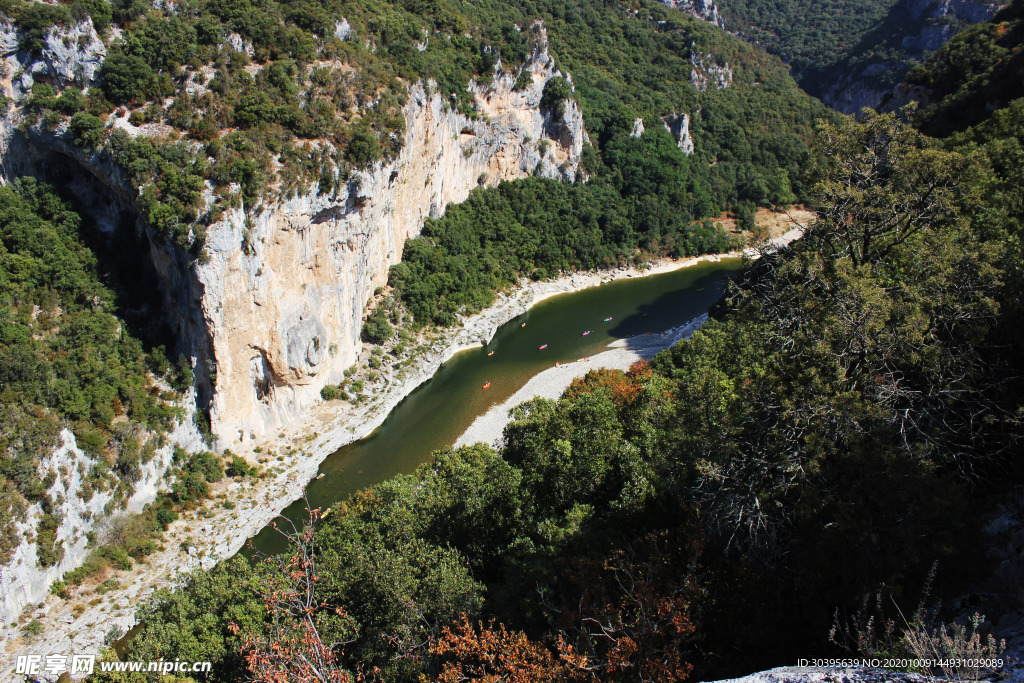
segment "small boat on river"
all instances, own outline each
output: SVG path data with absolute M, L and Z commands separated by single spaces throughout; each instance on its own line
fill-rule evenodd
M 521 327 L 525 327 L 526 326 L 526 322 L 525 322 L 521 324 Z
M 608 317 L 604 319 L 604 323 L 605 321 L 606 323 L 612 321 L 613 319 L 612 317 Z
M 546 344 L 544 344 L 540 346 L 538 350 L 543 350 L 547 348 L 549 346 Z
M 493 350 L 487 353 L 489 354 L 486 355 L 490 356 L 494 355 L 495 352 Z
M 490 388 L 491 384 L 491 382 L 489 381 L 482 386 L 482 389 L 486 389 Z
M 321 479 L 326 476 L 326 474 L 321 472 L 314 478 L 317 480 Z
M 581 334 L 583 335 L 580 336 L 584 336 L 584 337 L 590 334 L 591 332 L 592 331 L 588 330 Z

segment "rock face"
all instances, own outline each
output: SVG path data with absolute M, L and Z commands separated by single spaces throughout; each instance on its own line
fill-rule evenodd
M 0 59 L 9 65 L 8 73 L 18 77 L 3 78 L 3 85 L 7 95 L 17 99 L 29 92 L 33 83 L 41 80 L 51 82 L 61 87 L 73 84 L 84 84 L 92 82 L 96 77 L 106 53 L 106 47 L 96 32 L 91 20 L 87 18 L 83 22 L 59 31 L 51 31 L 45 38 L 39 56 L 34 58 L 20 48 L 18 35 L 12 25 L 6 23 L 0 24 Z
M 0 622 L 6 624 L 15 620 L 27 605 L 39 603 L 48 595 L 50 585 L 68 571 L 81 565 L 89 553 L 87 534 L 96 530 L 102 536 L 111 519 L 106 508 L 112 497 L 109 491 L 95 492 L 86 502 L 83 492 L 83 477 L 96 460 L 78 448 L 73 434 L 66 429 L 61 432 L 61 446 L 40 464 L 40 471 L 59 474 L 47 494 L 55 501 L 54 512 L 62 520 L 56 532 L 57 543 L 63 546 L 63 556 L 57 564 L 43 568 L 37 563 L 37 543 L 24 540 L 14 551 L 11 561 L 0 569 Z M 151 460 L 142 466 L 134 494 L 117 514 L 138 512 L 155 497 L 165 480 L 164 476 L 172 458 L 174 447 L 179 445 L 190 451 L 200 450 L 203 446 L 201 437 L 189 419 L 179 425 L 167 435 L 168 443 L 157 451 Z M 25 540 L 36 528 L 43 511 L 38 504 L 30 508 L 26 521 L 19 525 L 19 535 Z
M 421 84 L 413 86 L 405 112 L 405 144 L 397 160 L 356 176 L 339 197 L 307 193 L 254 217 L 235 212 L 208 230 L 209 263 L 199 268 L 200 302 L 212 345 L 208 357 L 215 359 L 217 386 L 212 389 L 211 424 L 221 446 L 280 428 L 320 400 L 320 388 L 342 381 L 344 370 L 355 362 L 365 307 L 375 288 L 386 284 L 388 267 L 400 261 L 405 240 L 418 234 L 425 218 L 441 216 L 449 203 L 463 201 L 474 187 L 535 174 L 574 179 L 585 136 L 581 115 L 574 101 L 568 101 L 560 121 L 539 108 L 544 84 L 558 73 L 546 50 L 541 49 L 527 65 L 533 83 L 526 90 L 513 90 L 516 74 L 501 74 L 485 87 L 473 87 L 481 117 L 473 120 L 446 107 L 444 97 Z M 547 152 L 542 158 L 539 142 L 547 140 Z
M 689 130 L 690 118 L 687 114 L 674 114 L 663 118 L 665 128 L 674 136 L 677 141 L 679 149 L 687 156 L 692 155 L 694 148 L 694 144 Z

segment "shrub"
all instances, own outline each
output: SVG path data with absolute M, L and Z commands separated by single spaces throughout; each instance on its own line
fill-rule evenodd
M 162 528 L 166 530 L 170 524 L 178 519 L 178 513 L 172 510 L 164 508 L 158 511 L 155 516 L 155 520 Z
M 201 474 L 205 481 L 213 483 L 221 480 L 224 475 L 224 467 L 222 461 L 212 453 L 204 451 L 196 454 L 189 461 L 185 469 L 191 472 L 195 472 Z
M 60 97 L 55 100 L 53 104 L 53 108 L 60 113 L 67 115 L 74 115 L 84 110 L 85 106 L 85 100 L 81 90 L 71 87 L 69 87 L 62 92 Z
M 249 465 L 245 459 L 239 456 L 232 454 L 230 464 L 227 470 L 227 474 L 230 476 L 239 476 L 243 477 L 250 476 L 255 473 L 255 468 Z
M 555 76 L 546 83 L 542 94 L 541 105 L 544 108 L 555 112 L 560 119 L 564 111 L 564 103 L 572 94 L 571 87 L 567 81 L 560 76 Z
M 363 327 L 362 334 L 363 340 L 369 343 L 378 344 L 382 344 L 388 340 L 393 334 L 393 329 L 387 319 L 386 313 L 381 309 L 376 309 L 368 318 Z
M 358 167 L 365 167 L 377 161 L 382 155 L 382 148 L 380 142 L 377 137 L 372 131 L 366 130 L 357 130 L 354 134 L 346 152 L 346 156 L 349 162 Z
M 110 51 L 103 64 L 101 72 L 101 80 L 104 92 L 114 103 L 121 103 L 144 100 L 146 91 L 153 78 L 153 70 L 140 52 L 144 49 L 139 40 L 129 33 L 125 40 Z
M 118 569 L 127 571 L 132 568 L 133 564 L 132 560 L 128 553 L 123 547 L 115 546 L 105 546 L 97 550 L 97 555 L 101 558 L 109 561 L 111 565 Z
M 70 129 L 75 143 L 83 147 L 92 148 L 98 147 L 103 141 L 103 134 L 104 124 L 101 118 L 85 112 L 78 112 L 71 119 Z

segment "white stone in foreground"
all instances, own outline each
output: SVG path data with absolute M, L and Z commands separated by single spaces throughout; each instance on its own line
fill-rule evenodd
M 887 683 L 892 682 L 921 683 L 937 680 L 917 673 L 896 672 L 883 669 L 852 668 L 784 667 L 780 667 L 738 678 L 719 681 L 713 683 Z

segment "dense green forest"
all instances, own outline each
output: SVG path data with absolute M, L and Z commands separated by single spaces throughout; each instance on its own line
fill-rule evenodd
M 179 592 L 160 592 L 139 612 L 144 625 L 128 650 L 130 659 L 175 655 L 218 662 L 208 680 L 271 679 L 274 671 L 304 681 L 312 661 L 334 681 L 357 675 L 389 680 L 519 677 L 523 680 L 674 680 L 745 673 L 853 643 L 861 654 L 916 656 L 912 642 L 940 637 L 935 616 L 920 612 L 887 634 L 885 604 L 909 614 L 930 585 L 930 600 L 959 591 L 988 572 L 978 528 L 1001 494 L 1019 480 L 1020 350 L 1008 341 L 1020 326 L 1022 187 L 1007 160 L 1020 152 L 1024 128 L 1018 101 L 960 136 L 939 140 L 926 137 L 895 114 L 821 124 L 805 185 L 819 217 L 801 240 L 779 254 L 763 258 L 729 291 L 709 322 L 691 338 L 628 372 L 594 371 L 555 401 L 536 399 L 517 407 L 498 452 L 483 445 L 436 453 L 431 463 L 353 497 L 326 519 L 291 534 L 293 553 L 249 565 L 240 559 L 188 578 Z M 881 590 L 883 612 L 870 622 L 859 609 Z
M 391 268 L 389 283 L 416 322 L 447 326 L 456 323 L 457 315 L 479 311 L 493 302 L 495 292 L 516 287 L 525 274 L 541 280 L 565 270 L 607 268 L 628 260 L 639 261 L 652 253 L 678 256 L 728 251 L 733 246 L 730 237 L 707 220 L 694 223 L 680 204 L 690 206 L 685 193 L 667 201 L 658 200 L 686 183 L 679 175 L 681 155 L 667 133 L 651 135 L 647 142 L 631 141 L 631 146 L 638 149 L 660 146 L 664 154 L 652 160 L 665 162 L 664 185 L 638 201 L 630 201 L 602 179 L 576 186 L 538 178 L 517 182 L 503 182 L 499 187 L 475 191 L 466 202 L 450 208 L 443 220 L 428 219 L 419 237 L 406 242 L 402 262 Z
M 339 193 L 353 171 L 393 157 L 402 146 L 408 84 L 433 78 L 439 91 L 457 96 L 450 104 L 468 116 L 478 116 L 468 85 L 474 79 L 490 80 L 496 66 L 516 74 L 540 39 L 532 22 L 544 20 L 556 59 L 572 72 L 589 131 L 601 153 L 589 157 L 593 165 L 609 164 L 612 183 L 630 185 L 631 201 L 661 202 L 656 213 L 677 212 L 684 202 L 698 219 L 735 206 L 785 200 L 801 193 L 795 179 L 813 118 L 824 115 L 823 108 L 798 90 L 779 61 L 695 19 L 653 3 L 580 3 L 576 0 L 519 0 L 509 3 L 402 2 L 392 5 L 374 2 L 192 2 L 171 14 L 139 2 L 98 0 L 61 5 L 5 0 L 0 9 L 20 29 L 24 49 L 36 50 L 50 25 L 72 23 L 88 15 L 112 43 L 96 88 L 56 91 L 44 82 L 35 86 L 23 113 L 23 125 L 65 130 L 77 145 L 109 155 L 125 169 L 133 186 L 144 188 L 138 207 L 153 229 L 203 258 L 204 230 L 229 207 L 258 211 L 272 201 L 315 189 L 321 193 Z M 691 159 L 647 166 L 644 148 L 622 143 L 639 115 L 653 128 L 678 111 L 690 113 L 697 152 Z M 704 53 L 733 67 L 733 86 L 701 93 L 689 83 L 692 56 Z M 157 138 L 134 138 L 106 127 L 112 113 L 128 114 L 132 125 L 165 124 L 172 132 Z M 659 197 L 663 172 L 678 176 L 688 197 Z M 201 195 L 204 180 L 213 184 L 216 200 L 208 206 Z M 122 29 L 118 38 L 109 38 L 112 25 Z
M 157 442 L 150 436 L 162 432 L 179 413 L 170 403 L 178 398 L 177 391 L 158 387 L 150 374 L 165 375 L 171 386 L 184 391 L 191 382 L 191 367 L 169 363 L 163 346 L 155 345 L 152 327 L 128 324 L 122 312 L 139 304 L 121 289 L 115 290 L 119 273 L 101 267 L 94 248 L 90 248 L 83 219 L 48 186 L 27 177 L 0 188 L 0 392 L 0 489 L 2 493 L 0 558 L 5 559 L 19 539 L 12 524 L 23 518 L 28 505 L 39 502 L 46 513 L 39 529 L 39 562 L 45 566 L 58 562 L 64 551 L 52 541 L 59 520 L 49 513 L 53 502 L 46 493 L 58 472 L 39 473 L 40 460 L 60 444 L 59 429 L 68 426 L 75 434 L 78 445 L 96 461 L 84 475 L 84 494 L 112 490 L 115 505 L 133 493 L 142 466 L 153 456 Z M 130 235 L 122 235 L 125 245 L 134 243 Z M 135 281 L 138 294 L 144 278 Z

